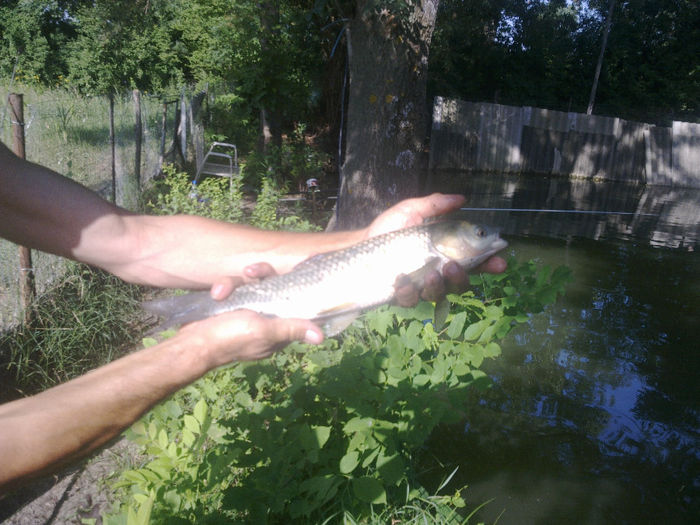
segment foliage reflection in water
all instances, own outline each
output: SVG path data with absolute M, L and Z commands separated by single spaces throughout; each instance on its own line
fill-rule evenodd
M 598 242 L 582 239 L 566 241 L 522 236 L 508 239 L 518 259 L 536 258 L 552 266 L 566 264 L 572 269 L 575 281 L 556 305 L 513 332 L 504 343 L 502 358 L 485 364 L 483 369 L 493 377 L 495 383 L 486 395 L 475 396 L 469 406 L 466 426 L 434 434 L 432 451 L 449 464 L 460 465 L 461 482 L 470 486 L 465 494 L 473 505 L 494 498 L 478 516 L 487 522 L 509 523 L 694 523 L 700 511 L 700 453 L 698 437 L 700 426 L 700 359 L 697 342 L 700 301 L 700 259 L 697 252 L 654 248 L 641 242 Z

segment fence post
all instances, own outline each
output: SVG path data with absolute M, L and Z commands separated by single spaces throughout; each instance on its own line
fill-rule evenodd
M 109 138 L 111 162 L 111 175 L 112 203 L 116 204 L 117 200 L 116 189 L 116 153 L 115 136 L 114 113 L 114 92 L 110 91 L 108 94 L 109 110 Z
M 134 108 L 134 114 L 135 122 L 134 126 L 135 152 L 135 156 L 134 175 L 137 187 L 140 189 L 141 185 L 141 162 L 142 142 L 143 130 L 141 110 L 141 98 L 139 89 L 134 89 L 132 93 Z
M 24 320 L 25 324 L 29 324 L 32 318 L 31 307 L 33 301 L 36 295 L 35 283 L 31 252 L 29 248 L 23 246 L 19 246 L 20 272 L 20 292 L 21 306 L 24 313 Z M 9 95 L 9 100 L 12 113 L 13 145 L 14 152 L 19 158 L 26 159 L 23 108 L 23 95 L 13 93 Z
M 168 105 L 167 101 L 163 99 L 162 109 L 161 124 L 161 134 L 160 141 L 159 158 L 159 162 L 158 166 L 159 172 L 162 170 L 165 159 L 165 147 L 167 127 L 167 117 Z

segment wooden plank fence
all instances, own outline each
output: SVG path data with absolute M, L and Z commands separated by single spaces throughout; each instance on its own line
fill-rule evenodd
M 478 103 L 436 97 L 434 104 L 430 154 L 430 170 L 458 170 L 507 173 L 537 173 L 656 185 L 700 188 L 700 124 L 676 122 L 669 128 L 611 117 L 556 111 L 532 107 L 519 107 L 486 103 Z

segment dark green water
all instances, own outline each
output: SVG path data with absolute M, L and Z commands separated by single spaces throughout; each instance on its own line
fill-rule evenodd
M 472 506 L 494 498 L 477 516 L 488 524 L 545 524 L 700 523 L 700 267 L 700 256 L 697 252 L 700 204 L 697 192 L 686 192 L 681 215 L 674 200 L 657 200 L 655 211 L 666 217 L 602 216 L 597 218 L 562 215 L 554 218 L 541 214 L 491 216 L 491 222 L 501 222 L 510 245 L 508 251 L 522 260 L 534 258 L 553 266 L 564 264 L 572 268 L 575 280 L 562 300 L 512 333 L 502 346 L 504 355 L 482 367 L 495 379 L 487 394 L 477 393 L 467 404 L 469 416 L 463 425 L 443 429 L 433 435 L 430 450 L 445 463 L 444 472 L 460 466 L 451 487 L 469 485 L 464 494 Z M 493 199 L 472 200 L 482 206 L 493 205 Z

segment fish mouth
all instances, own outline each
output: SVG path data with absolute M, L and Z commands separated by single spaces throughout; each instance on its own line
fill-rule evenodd
M 488 251 L 489 255 L 492 255 L 508 246 L 508 242 L 500 237 L 494 241 L 492 245 L 491 250 Z
M 487 260 L 498 252 L 502 250 L 508 246 L 508 242 L 501 238 L 497 238 L 499 239 L 494 240 L 489 249 L 471 261 L 470 268 L 474 268 L 478 266 Z

